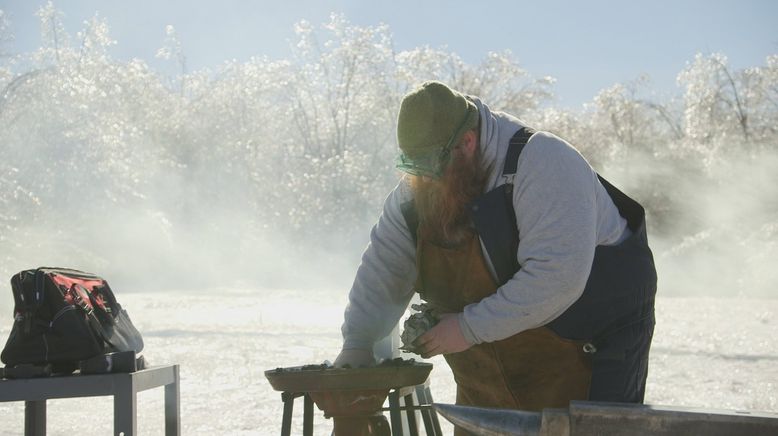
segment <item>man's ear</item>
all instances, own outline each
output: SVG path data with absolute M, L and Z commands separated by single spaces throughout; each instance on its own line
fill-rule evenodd
M 467 156 L 472 156 L 475 152 L 478 143 L 477 138 L 477 134 L 475 130 L 467 130 L 463 135 L 462 144 L 463 150 Z

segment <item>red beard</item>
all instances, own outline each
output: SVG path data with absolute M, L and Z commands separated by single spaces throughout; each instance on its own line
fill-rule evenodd
M 420 228 L 424 235 L 434 243 L 447 246 L 458 245 L 463 242 L 470 232 L 471 222 L 468 210 L 469 204 L 482 192 L 486 176 L 485 171 L 481 169 L 479 149 L 470 157 L 463 154 L 461 148 L 455 148 L 453 152 L 453 160 L 449 165 L 441 179 L 433 179 L 416 176 L 412 176 L 411 185 L 414 192 L 414 199 L 419 218 Z

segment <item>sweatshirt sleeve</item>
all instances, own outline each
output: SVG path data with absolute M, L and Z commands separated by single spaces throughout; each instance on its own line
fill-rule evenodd
M 415 246 L 401 211 L 401 204 L 411 198 L 408 184 L 403 180 L 390 194 L 385 201 L 382 214 L 371 231 L 369 243 L 364 253 L 349 295 L 349 301 L 344 313 L 344 322 L 341 329 L 344 340 L 343 349 L 372 349 L 374 343 L 389 334 L 405 311 L 413 293 L 412 286 L 416 278 L 415 255 Z
M 578 299 L 583 292 L 592 265 L 596 243 L 597 214 L 596 199 L 596 174 L 585 159 L 571 146 L 555 136 L 540 132 L 532 137 L 521 154 L 514 184 L 513 200 L 520 240 L 517 253 L 517 259 L 521 269 L 492 295 L 477 303 L 466 306 L 459 322 L 464 335 L 472 343 L 492 342 L 503 339 L 525 330 L 541 326 L 556 318 Z

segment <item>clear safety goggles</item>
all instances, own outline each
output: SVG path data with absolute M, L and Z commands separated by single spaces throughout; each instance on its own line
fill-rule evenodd
M 434 150 L 431 152 L 411 158 L 405 153 L 401 153 L 396 160 L 396 168 L 411 175 L 429 177 L 437 179 L 442 177 L 445 170 L 451 161 L 451 153 L 454 148 L 454 139 L 460 136 L 469 118 L 469 113 L 466 113 L 464 118 L 460 125 L 455 132 L 450 138 L 447 144 L 439 150 Z

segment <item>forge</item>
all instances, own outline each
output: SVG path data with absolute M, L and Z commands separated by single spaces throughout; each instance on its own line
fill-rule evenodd
M 282 424 L 282 436 L 290 434 L 294 399 L 304 397 L 303 435 L 313 435 L 313 403 L 322 412 L 325 418 L 333 418 L 334 436 L 381 436 L 393 434 L 402 434 L 402 413 L 405 417 L 407 427 L 413 427 L 412 434 L 416 434 L 416 411 L 420 412 L 427 434 L 440 434 L 436 413 L 431 407 L 431 396 L 425 384 L 432 369 L 432 364 L 398 358 L 385 361 L 375 366 L 354 368 L 337 368 L 327 363 L 279 368 L 265 371 L 265 375 L 274 390 L 282 392 L 282 400 L 284 404 L 284 414 Z M 385 410 L 390 412 L 391 427 L 384 414 Z M 389 408 L 383 407 L 389 397 Z M 404 405 L 400 404 L 402 397 Z

